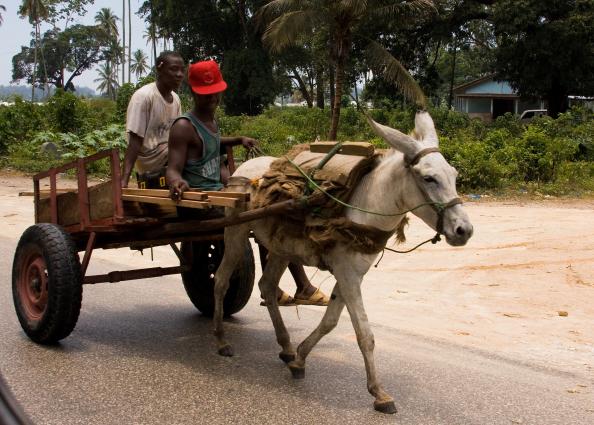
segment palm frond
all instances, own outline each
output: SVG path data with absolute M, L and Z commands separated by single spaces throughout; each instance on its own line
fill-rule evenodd
M 298 37 L 313 30 L 320 14 L 313 10 L 300 11 L 288 12 L 273 20 L 269 25 L 264 33 L 262 40 L 265 46 L 273 52 L 278 53 L 288 46 L 295 43 Z
M 363 14 L 367 10 L 368 6 L 368 0 L 340 0 L 340 7 L 337 9 L 347 11 L 354 16 L 359 16 Z
M 311 2 L 304 0 L 272 0 L 258 10 L 255 15 L 256 21 L 258 25 L 262 26 L 266 25 L 278 17 L 285 13 L 292 12 L 309 8 Z
M 427 105 L 427 100 L 422 90 L 418 84 L 410 74 L 399 61 L 390 54 L 385 48 L 375 41 L 370 41 L 365 53 L 374 72 L 382 75 L 385 80 L 396 85 L 401 91 L 404 97 L 413 102 L 422 109 L 425 109 Z
M 437 10 L 434 0 L 409 0 L 407 1 L 391 2 L 387 5 L 379 7 L 373 11 L 372 15 L 379 17 L 391 17 L 401 15 L 417 14 L 424 15 L 435 13 Z

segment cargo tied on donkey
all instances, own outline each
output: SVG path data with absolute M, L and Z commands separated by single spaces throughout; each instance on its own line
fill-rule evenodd
M 215 296 L 214 331 L 220 355 L 230 356 L 234 352 L 225 337 L 223 326 L 223 300 L 236 262 L 240 259 L 245 242 L 252 230 L 256 239 L 269 250 L 269 255 L 259 286 L 267 305 L 281 350 L 279 357 L 288 364 L 294 378 L 304 378 L 305 359 L 318 341 L 336 326 L 343 308 L 347 307 L 365 363 L 368 389 L 373 396 L 375 410 L 393 414 L 396 410 L 393 398 L 384 390 L 377 377 L 373 353 L 374 340 L 362 301 L 360 286 L 363 278 L 391 235 L 397 232 L 401 238 L 405 211 L 411 211 L 439 234 L 452 246 L 463 246 L 473 234 L 473 228 L 456 192 L 456 170 L 449 165 L 438 149 L 438 139 L 431 116 L 425 111 L 416 114 L 414 137 L 369 120 L 372 127 L 392 148 L 385 154 L 351 158 L 357 171 L 350 174 L 352 181 L 339 182 L 341 173 L 330 173 L 327 179 L 321 178 L 325 167 L 316 166 L 320 157 L 304 151 L 292 161 L 265 157 L 256 158 L 243 163 L 234 174 L 233 190 L 250 192 L 250 201 L 245 208 L 252 209 L 287 198 L 299 199 L 305 206 L 304 210 L 289 215 L 265 217 L 248 223 L 227 227 L 224 236 L 226 251 L 215 276 Z M 295 350 L 281 316 L 276 299 L 276 290 L 289 261 L 328 270 L 337 278 L 330 303 L 320 324 Z M 341 162 L 334 157 L 327 162 L 340 166 Z M 229 215 L 240 214 L 240 209 L 228 210 Z M 296 173 L 303 176 L 301 182 L 291 177 Z M 308 164 L 313 165 L 308 173 L 305 169 Z M 325 180 L 317 185 L 314 180 Z

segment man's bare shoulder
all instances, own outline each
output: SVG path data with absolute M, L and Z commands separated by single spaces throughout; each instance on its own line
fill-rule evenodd
M 175 121 L 170 130 L 169 135 L 169 140 L 176 142 L 191 141 L 195 139 L 196 133 L 192 124 L 188 119 L 184 117 L 180 117 Z

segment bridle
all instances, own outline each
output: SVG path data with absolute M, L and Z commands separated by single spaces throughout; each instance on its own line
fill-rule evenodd
M 447 209 L 463 203 L 463 201 L 458 197 L 452 199 L 446 203 L 432 201 L 424 186 L 417 182 L 417 185 L 423 194 L 427 202 L 433 209 L 436 213 L 438 218 L 437 220 L 436 227 L 438 234 L 443 234 L 443 230 L 444 214 Z M 414 166 L 425 156 L 431 153 L 441 153 L 438 147 L 430 147 L 420 151 L 412 158 L 406 155 L 404 156 L 405 167 L 410 169 Z

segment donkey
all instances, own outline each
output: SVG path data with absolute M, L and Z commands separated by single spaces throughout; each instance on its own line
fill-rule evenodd
M 368 390 L 374 398 L 374 409 L 384 413 L 396 413 L 394 399 L 384 390 L 377 377 L 373 353 L 374 340 L 361 297 L 361 282 L 377 255 L 355 252 L 343 243 L 321 254 L 314 249 L 310 241 L 293 236 L 275 235 L 275 221 L 284 219 L 275 215 L 226 228 L 224 233 L 225 251 L 221 264 L 215 274 L 215 288 L 214 331 L 220 356 L 233 356 L 232 348 L 225 338 L 223 326 L 223 299 L 229 285 L 229 280 L 239 258 L 243 255 L 244 247 L 250 231 L 254 232 L 255 238 L 269 250 L 269 257 L 258 285 L 268 309 L 281 350 L 279 357 L 287 364 L 294 378 L 304 378 L 306 358 L 318 341 L 335 327 L 346 304 L 365 363 Z M 379 160 L 374 169 L 364 176 L 352 193 L 349 204 L 365 210 L 386 214 L 376 215 L 354 209 L 347 209 L 344 216 L 356 223 L 371 226 L 384 231 L 394 231 L 405 216 L 389 214 L 423 205 L 414 211 L 427 225 L 444 236 L 451 246 L 463 246 L 473 234 L 473 228 L 456 192 L 456 170 L 450 166 L 439 151 L 437 134 L 429 114 L 423 111 L 416 114 L 414 134 L 410 136 L 369 119 L 370 124 L 376 133 L 393 148 Z M 336 279 L 330 302 L 319 325 L 295 350 L 281 316 L 276 297 L 276 291 L 279 281 L 289 262 L 328 269 Z M 233 174 L 253 180 L 263 175 L 275 158 L 261 157 L 247 161 Z M 256 190 L 250 187 L 247 191 Z

